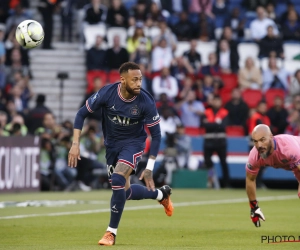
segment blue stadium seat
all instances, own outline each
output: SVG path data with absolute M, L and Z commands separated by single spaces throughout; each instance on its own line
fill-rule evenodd
M 300 3 L 297 4 L 299 5 L 295 5 L 295 9 L 300 16 Z
M 218 28 L 223 28 L 224 27 L 225 19 L 227 17 L 223 16 L 217 16 L 214 22 L 215 22 L 215 27 Z
M 277 17 L 280 17 L 287 9 L 287 5 L 285 4 L 277 4 L 275 8 L 275 12 Z
M 229 3 L 232 4 L 237 4 L 242 5 L 240 4 L 244 1 L 242 0 L 229 0 Z
M 137 0 L 123 0 L 122 2 L 125 7 L 127 10 L 131 10 L 131 9 L 137 2 Z

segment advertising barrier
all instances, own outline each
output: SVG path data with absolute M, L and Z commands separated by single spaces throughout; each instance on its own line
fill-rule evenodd
M 9 192 L 39 191 L 40 189 L 39 159 L 40 150 L 39 143 L 39 137 L 25 136 L 27 137 L 0 137 L 0 193 Z

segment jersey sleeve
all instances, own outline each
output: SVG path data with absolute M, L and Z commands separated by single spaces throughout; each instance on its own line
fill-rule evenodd
M 298 143 L 297 143 L 292 139 L 288 141 L 288 147 L 286 147 L 286 151 L 290 161 L 290 169 L 292 170 L 298 166 L 300 165 L 300 154 L 299 147 Z
M 99 91 L 94 94 L 89 98 L 87 99 L 85 104 L 87 109 L 90 113 L 92 113 L 97 110 L 101 108 L 105 103 L 107 91 L 107 89 L 108 88 L 104 87 L 99 90 Z
M 148 128 L 151 127 L 153 127 L 160 123 L 160 117 L 156 108 L 155 102 L 153 101 L 152 101 L 146 106 L 145 119 L 145 123 Z
M 253 175 L 257 175 L 261 166 L 260 165 L 257 160 L 257 153 L 252 149 L 249 154 L 248 159 L 248 163 L 247 161 L 246 168 L 245 166 L 247 172 Z

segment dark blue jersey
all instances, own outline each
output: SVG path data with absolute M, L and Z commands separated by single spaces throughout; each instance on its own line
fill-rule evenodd
M 105 140 L 105 144 L 113 146 L 116 143 L 121 144 L 134 141 L 139 142 L 144 142 L 147 136 L 145 129 L 145 125 L 150 128 L 155 127 L 160 130 L 159 124 L 160 120 L 153 97 L 146 91 L 142 89 L 139 95 L 135 96 L 131 99 L 124 99 L 121 95 L 121 83 L 116 83 L 105 86 L 87 100 L 86 101 L 86 108 L 91 113 L 101 108 L 103 121 L 103 132 Z

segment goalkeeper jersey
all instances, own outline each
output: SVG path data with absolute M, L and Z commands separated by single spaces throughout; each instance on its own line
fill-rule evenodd
M 279 168 L 291 171 L 293 171 L 299 183 L 300 181 L 300 171 L 297 167 L 300 163 L 300 137 L 284 134 L 274 136 L 274 150 L 265 160 L 260 156 L 258 150 L 254 146 L 250 152 L 246 166 L 246 171 L 254 175 L 257 175 L 261 167 L 271 166 L 275 168 Z

